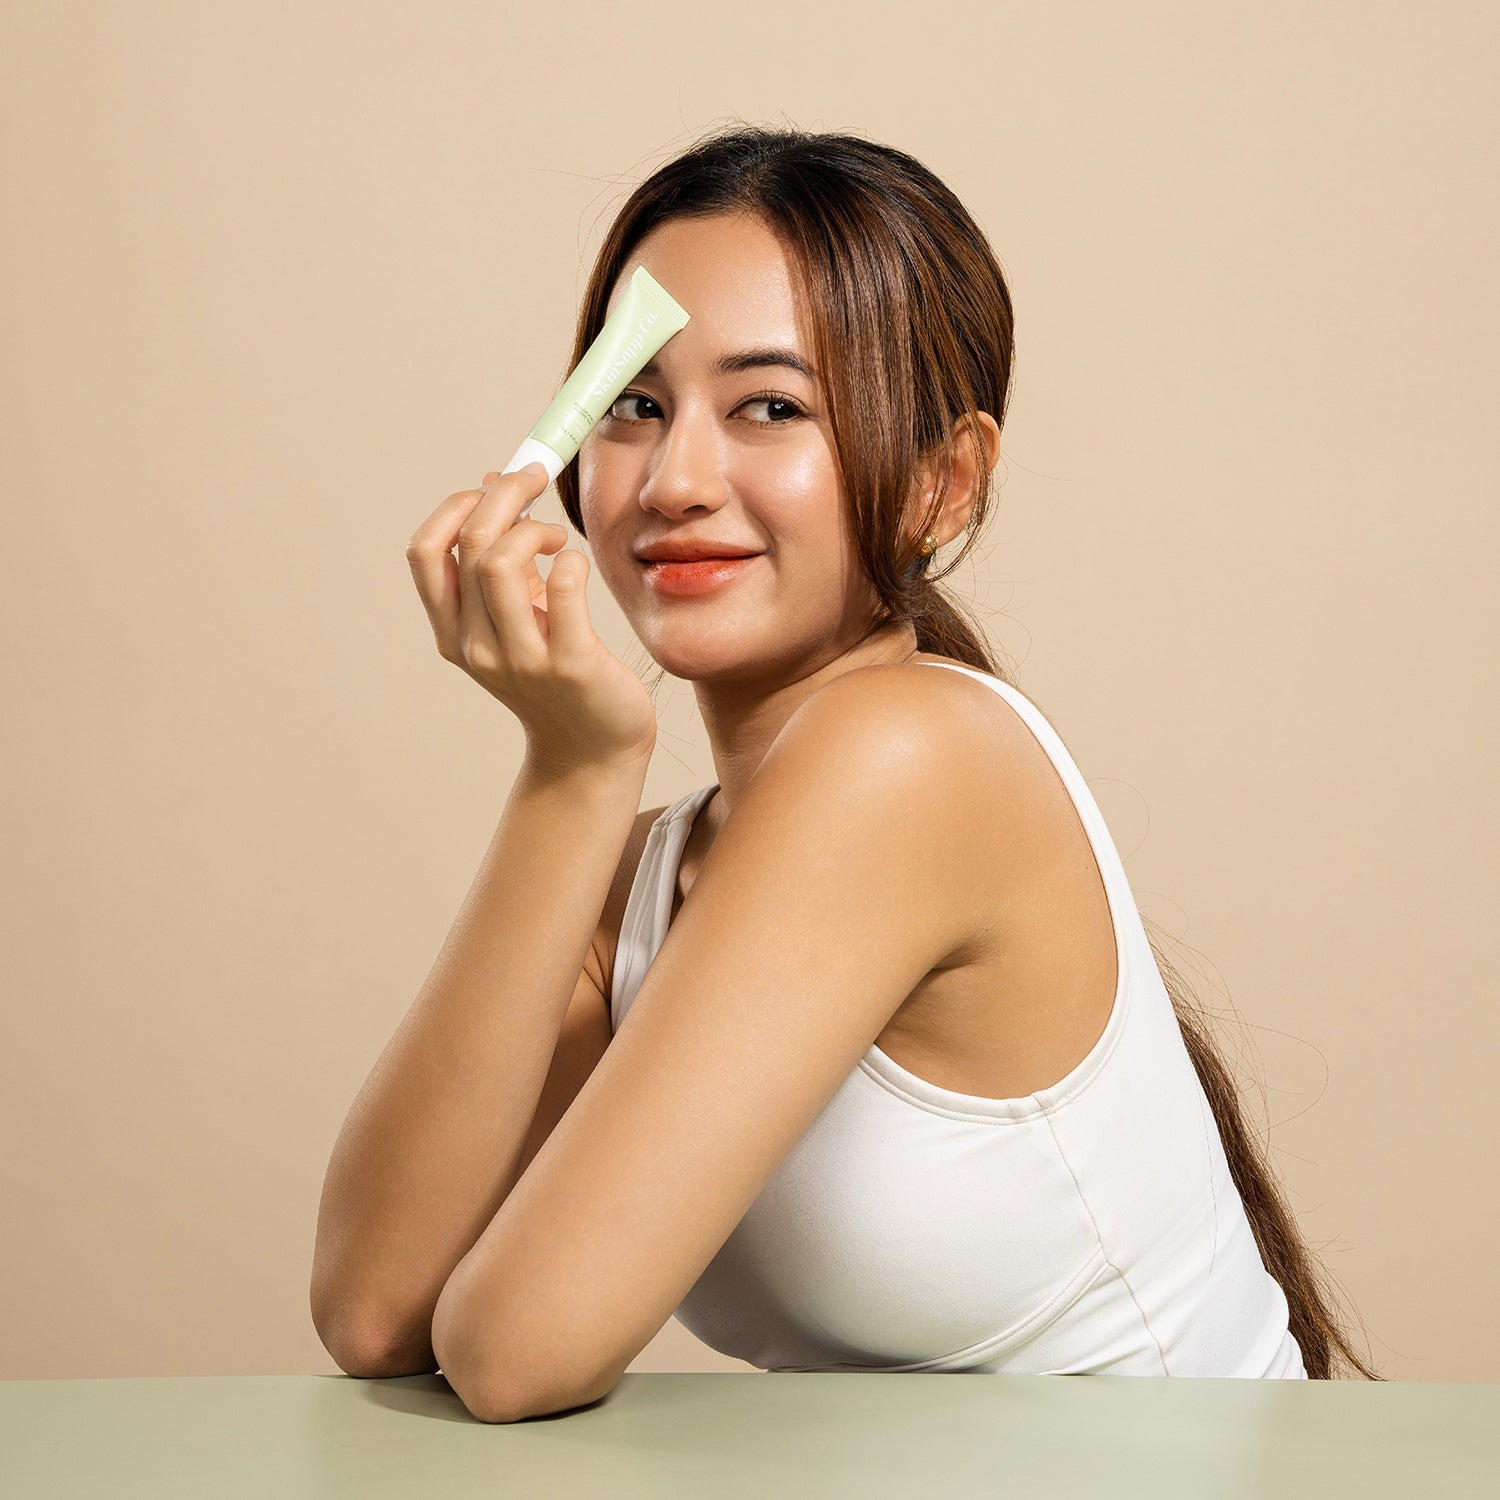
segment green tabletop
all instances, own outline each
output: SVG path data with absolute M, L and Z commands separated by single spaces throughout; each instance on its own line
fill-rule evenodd
M 1195 1500 L 1304 1496 L 1401 1497 L 1500 1496 L 1500 1385 L 935 1374 L 724 1374 L 627 1374 L 607 1397 L 590 1407 L 507 1425 L 473 1420 L 439 1373 L 376 1382 L 339 1376 L 101 1379 L 0 1382 L 0 1493 L 17 1500 L 68 1497 L 234 1500 L 238 1497 L 423 1497 L 693 1496 L 942 1497 L 1191 1497 Z

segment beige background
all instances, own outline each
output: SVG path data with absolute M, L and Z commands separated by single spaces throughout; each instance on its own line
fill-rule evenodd
M 1234 1045 L 1306 1232 L 1360 1308 L 1376 1363 L 1399 1380 L 1500 1380 L 1494 1292 L 1495 788 L 1497 146 L 1492 99 L 1500 26 L 1482 4 L 1108 4 L 648 7 L 509 4 L 7 3 L 0 38 L 4 230 L 4 757 L 3 1378 L 335 1372 L 311 1325 L 306 1296 L 320 1183 L 343 1114 L 425 977 L 505 804 L 522 741 L 509 712 L 436 654 L 403 548 L 438 500 L 504 462 L 560 381 L 591 253 L 630 185 L 703 129 L 730 117 L 856 131 L 910 150 L 947 179 L 991 234 L 1016 299 L 1018 360 L 995 521 L 957 585 L 1079 760 L 1114 833 L 1143 913 L 1181 940 L 1208 1001 L 1243 1018 Z M 647 806 L 713 779 L 689 686 L 667 679 Z M 632 1368 L 741 1370 L 671 1322 Z M 650 667 L 594 573 L 594 620 L 627 661 Z

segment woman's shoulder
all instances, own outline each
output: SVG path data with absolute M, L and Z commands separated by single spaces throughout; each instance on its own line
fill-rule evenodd
M 802 922 L 816 921 L 840 942 L 879 946 L 898 967 L 918 975 L 968 962 L 989 942 L 1010 861 L 1003 851 L 1018 843 L 1008 833 L 1014 800 L 1006 794 L 1006 733 L 978 697 L 989 690 L 959 674 L 905 662 L 855 667 L 826 682 L 788 717 L 718 832 L 713 852 L 684 898 L 684 912 L 707 877 L 718 880 L 704 912 L 760 915 L 782 908 Z
M 825 684 L 790 717 L 756 779 L 757 783 L 773 758 L 781 763 L 770 782 L 805 816 L 815 808 L 832 821 L 866 808 L 874 820 L 887 822 L 893 857 L 899 858 L 936 841 L 955 856 L 952 867 L 964 867 L 967 855 L 990 845 L 1013 824 L 1018 786 L 1033 781 L 1037 755 L 1047 761 L 1017 710 L 993 686 L 963 672 L 935 669 L 921 660 L 856 667 Z
M 963 852 L 992 851 L 1007 849 L 1016 856 L 1048 846 L 1075 815 L 1057 768 L 1026 715 L 995 675 L 943 657 L 924 656 L 901 663 L 861 666 L 832 681 L 816 695 L 816 718 L 804 724 L 802 740 L 822 745 L 809 759 L 824 766 L 836 763 L 863 767 L 877 789 L 883 776 L 901 778 L 922 790 L 929 815 L 910 831 L 913 839 L 942 835 L 963 864 Z M 932 663 L 964 670 L 934 669 Z M 1012 690 L 1039 713 L 1029 698 Z
M 877 729 L 899 741 L 914 734 L 925 752 L 940 759 L 950 755 L 978 757 L 978 763 L 991 767 L 993 756 L 1009 747 L 1024 755 L 1030 735 L 1026 723 L 994 675 L 949 658 L 923 654 L 902 663 L 859 666 L 830 681 L 803 708 L 815 703 L 819 731 L 858 737 Z

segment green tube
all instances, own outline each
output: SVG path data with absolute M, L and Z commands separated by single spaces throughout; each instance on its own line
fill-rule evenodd
M 502 473 L 511 473 L 534 461 L 543 464 L 552 482 L 576 454 L 584 439 L 621 390 L 672 336 L 685 326 L 690 317 L 643 267 L 638 266 L 613 312 Z M 517 519 L 524 519 L 534 501 L 525 506 Z

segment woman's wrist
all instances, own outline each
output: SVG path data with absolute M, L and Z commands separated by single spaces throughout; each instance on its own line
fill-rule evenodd
M 528 738 L 522 769 L 530 779 L 548 782 L 568 782 L 585 791 L 594 784 L 612 791 L 623 783 L 638 786 L 643 783 L 651 761 L 654 746 L 631 751 L 596 753 L 570 746 L 550 744 Z

